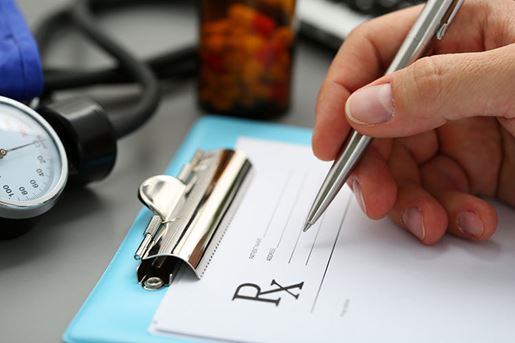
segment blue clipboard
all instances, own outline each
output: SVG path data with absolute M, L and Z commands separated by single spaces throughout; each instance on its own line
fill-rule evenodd
M 150 211 L 144 208 L 139 213 L 118 250 L 104 273 L 65 332 L 63 339 L 67 343 L 116 342 L 130 343 L 189 342 L 194 340 L 185 338 L 175 339 L 162 336 L 153 335 L 148 332 L 149 325 L 167 289 L 150 292 L 143 289 L 136 281 L 136 270 L 139 263 L 133 259 L 133 255 L 141 240 L 143 231 L 151 216 Z M 165 172 L 169 175 L 177 175 L 182 165 L 190 160 L 197 148 L 209 150 L 234 146 L 238 138 L 242 136 L 307 145 L 311 138 L 311 129 L 297 128 L 282 125 L 213 116 L 206 116 L 195 124 Z M 139 185 L 134 185 L 135 191 Z

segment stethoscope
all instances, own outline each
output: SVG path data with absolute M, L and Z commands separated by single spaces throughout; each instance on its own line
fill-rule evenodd
M 197 59 L 195 46 L 185 48 L 142 62 L 112 39 L 101 30 L 93 14 L 127 5 L 148 4 L 150 1 L 90 0 L 77 0 L 72 6 L 53 13 L 36 29 L 38 45 L 43 52 L 55 31 L 66 25 L 74 25 L 97 46 L 118 61 L 115 68 L 92 71 L 45 70 L 45 92 L 37 106 L 30 106 L 8 98 L 0 97 L 0 239 L 17 237 L 30 229 L 40 217 L 54 206 L 67 186 L 74 185 L 83 185 L 104 179 L 114 167 L 116 156 L 116 141 L 141 127 L 152 116 L 160 100 L 158 78 L 170 78 L 190 76 L 196 72 Z M 115 84 L 136 82 L 142 90 L 138 103 L 126 112 L 112 116 L 95 99 L 75 98 L 58 101 L 51 101 L 52 94 L 61 90 L 101 84 Z

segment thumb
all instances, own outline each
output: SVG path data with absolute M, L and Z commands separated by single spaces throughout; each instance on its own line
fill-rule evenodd
M 375 137 L 400 137 L 413 135 L 439 127 L 448 121 L 477 116 L 495 116 L 507 118 L 515 118 L 515 44 L 487 52 L 459 54 L 440 55 L 423 58 L 404 69 L 388 75 L 353 93 L 346 102 L 347 117 L 351 125 L 361 133 Z

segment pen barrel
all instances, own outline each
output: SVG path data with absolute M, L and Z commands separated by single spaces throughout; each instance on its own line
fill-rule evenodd
M 349 134 L 348 138 L 344 147 L 340 154 L 340 158 L 337 159 L 330 169 L 314 202 L 315 206 L 312 207 L 308 215 L 308 223 L 312 225 L 317 221 L 325 210 L 334 199 L 347 180 L 349 176 L 365 150 L 372 140 L 372 138 L 361 134 L 359 132 L 352 130 Z
M 410 30 L 385 74 L 388 74 L 404 68 L 423 56 L 425 54 L 430 43 L 437 35 L 438 30 L 440 29 L 455 7 L 458 0 L 429 0 L 423 8 L 416 21 Z

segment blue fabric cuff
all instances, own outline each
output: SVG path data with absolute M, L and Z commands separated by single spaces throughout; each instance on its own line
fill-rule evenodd
M 17 7 L 13 0 L 0 0 L 0 95 L 12 98 L 21 101 L 28 101 L 40 95 L 43 89 L 43 77 L 40 57 L 36 43 L 20 11 Z

